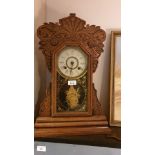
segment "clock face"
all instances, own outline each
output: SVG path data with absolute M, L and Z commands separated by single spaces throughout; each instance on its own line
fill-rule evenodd
M 87 70 L 87 56 L 81 48 L 77 46 L 67 46 L 59 53 L 58 58 L 58 70 L 60 74 L 64 77 L 72 78 L 76 78 L 82 76 Z

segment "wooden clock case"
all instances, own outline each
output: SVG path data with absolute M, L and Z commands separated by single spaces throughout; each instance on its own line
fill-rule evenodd
M 45 56 L 48 69 L 52 73 L 52 78 L 51 83 L 47 92 L 46 96 L 43 101 L 39 106 L 38 114 L 35 121 L 35 128 L 34 132 L 35 138 L 48 138 L 64 136 L 81 135 L 104 134 L 110 134 L 111 130 L 108 126 L 108 122 L 104 114 L 102 105 L 99 102 L 97 98 L 97 93 L 94 86 L 93 81 L 93 74 L 96 70 L 98 62 L 98 58 L 103 50 L 103 42 L 106 37 L 105 31 L 98 26 L 92 25 L 86 25 L 85 21 L 79 18 L 74 14 L 70 14 L 68 17 L 60 19 L 58 23 L 46 23 L 38 28 L 37 33 L 40 40 L 40 48 Z M 56 99 L 55 95 L 56 87 L 56 66 L 55 68 L 56 60 L 56 53 L 61 49 L 67 45 L 78 46 L 84 50 L 89 57 L 88 68 L 88 85 L 89 91 L 88 96 L 89 100 L 88 107 L 88 111 L 84 113 L 78 112 L 74 113 L 70 113 L 60 114 L 56 112 Z

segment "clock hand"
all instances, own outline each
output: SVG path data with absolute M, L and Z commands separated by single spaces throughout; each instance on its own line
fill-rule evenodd
M 73 68 L 74 63 L 75 62 L 71 61 L 70 74 L 71 75 Z
M 70 67 L 70 76 L 72 73 L 73 67 L 74 66 Z

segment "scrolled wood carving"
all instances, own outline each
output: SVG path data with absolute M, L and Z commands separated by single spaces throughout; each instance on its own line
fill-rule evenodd
M 98 58 L 103 50 L 104 45 L 103 42 L 105 40 L 106 36 L 105 31 L 103 30 L 98 26 L 86 24 L 87 23 L 83 20 L 79 18 L 74 14 L 70 14 L 70 16 L 63 18 L 59 20 L 59 23 L 51 23 L 53 22 L 48 23 L 44 23 L 44 25 L 40 26 L 37 31 L 37 34 L 40 40 L 39 45 L 40 43 L 40 48 L 43 52 L 46 58 L 47 65 L 50 72 L 51 72 L 51 68 L 52 52 L 55 51 L 56 46 L 57 47 L 61 44 L 67 41 L 72 42 L 78 42 L 83 44 L 88 48 L 89 48 L 93 57 L 93 73 L 96 70 L 98 62 Z
M 43 117 L 47 117 L 51 115 L 50 111 L 52 110 L 50 110 L 51 108 L 50 102 L 51 104 L 50 100 L 51 102 L 51 84 L 50 84 L 48 89 L 46 91 L 46 95 L 43 101 L 41 102 L 39 112 L 39 116 Z
M 96 90 L 93 82 L 93 94 L 94 92 L 93 99 L 93 104 L 94 102 L 93 107 L 93 115 L 103 115 L 104 113 L 103 109 L 104 109 L 102 104 L 100 103 L 97 97 L 97 90 Z

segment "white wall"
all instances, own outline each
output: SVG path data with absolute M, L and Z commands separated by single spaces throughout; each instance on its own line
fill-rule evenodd
M 44 57 L 42 53 L 38 48 L 39 48 L 39 43 L 38 45 L 39 39 L 37 37 L 36 32 L 37 28 L 41 25 L 46 21 L 46 0 L 35 0 L 34 3 L 35 8 L 34 9 L 34 44 L 35 42 L 34 49 L 35 47 L 34 52 L 35 52 L 34 68 L 34 101 L 35 104 L 40 101 L 42 100 L 44 92 L 45 92 L 46 80 L 46 68 L 45 61 Z
M 92 24 L 97 25 L 99 26 L 106 31 L 107 37 L 105 43 L 104 53 L 101 56 L 99 60 L 98 68 L 94 75 L 94 80 L 95 86 L 98 92 L 98 97 L 100 101 L 104 104 L 105 109 L 107 109 L 108 109 L 109 103 L 109 73 L 110 53 L 110 30 L 113 29 L 120 29 L 121 25 L 121 0 L 45 0 L 47 1 L 46 14 L 46 21 L 49 22 L 58 22 L 59 19 L 65 17 L 69 15 L 69 13 L 76 13 L 77 16 L 85 20 L 88 24 Z M 107 114 L 107 110 L 106 110 L 106 114 Z

